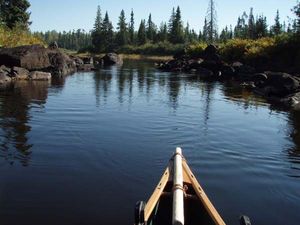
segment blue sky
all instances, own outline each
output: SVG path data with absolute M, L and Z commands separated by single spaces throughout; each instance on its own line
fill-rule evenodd
M 101 5 L 102 13 L 108 11 L 110 18 L 113 22 L 114 27 L 116 27 L 117 20 L 121 10 L 124 9 L 128 20 L 132 7 L 135 13 L 136 30 L 141 19 L 147 18 L 151 11 L 153 20 L 158 26 L 161 21 L 168 21 L 171 13 L 172 7 L 179 5 L 182 11 L 182 16 L 185 23 L 188 21 L 191 27 L 198 31 L 203 25 L 204 18 L 208 4 L 208 0 L 29 0 L 31 7 L 29 10 L 31 13 L 31 22 L 32 20 L 31 30 L 36 31 L 42 31 L 55 29 L 59 31 L 77 29 L 81 28 L 87 30 L 92 29 L 96 13 L 97 5 Z M 245 11 L 249 12 L 250 7 L 254 7 L 254 14 L 264 14 L 267 18 L 269 23 L 273 23 L 277 8 L 280 10 L 281 21 L 286 20 L 288 16 L 294 18 L 291 8 L 296 4 L 296 0 L 215 0 L 217 5 L 218 23 L 220 28 L 230 24 L 235 25 L 238 17 Z

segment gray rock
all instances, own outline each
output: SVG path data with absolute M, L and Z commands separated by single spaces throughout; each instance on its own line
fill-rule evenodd
M 51 79 L 51 73 L 44 72 L 38 71 L 32 71 L 34 72 L 30 72 L 29 77 L 30 80 L 36 80 L 43 81 L 47 81 Z
M 15 79 L 20 80 L 25 80 L 29 79 L 29 71 L 26 69 L 19 67 L 13 67 L 12 69 L 13 77 L 14 75 Z
M 123 64 L 123 61 L 121 57 L 115 53 L 109 53 L 107 54 L 102 58 L 104 66 L 114 65 L 115 64 L 119 65 Z
M 0 70 L 0 90 L 5 90 L 9 87 L 11 86 L 12 82 L 12 81 L 11 77 L 8 76 L 6 70 L 5 72 Z
M 62 52 L 57 50 L 53 50 L 48 52 L 49 59 L 51 66 L 47 71 L 51 72 L 54 76 L 61 77 L 65 76 L 65 75 L 73 73 L 77 70 L 75 61 L 70 58 L 69 56 Z
M 10 77 L 3 73 L 0 73 L 0 84 L 2 85 L 8 83 L 12 81 L 11 77 Z
M 11 72 L 11 68 L 6 67 L 5 65 L 1 65 L 0 69 L 0 73 L 6 73 L 4 74 L 9 75 Z
M 233 64 L 232 62 L 232 67 L 241 67 L 243 64 L 240 62 L 234 62 Z

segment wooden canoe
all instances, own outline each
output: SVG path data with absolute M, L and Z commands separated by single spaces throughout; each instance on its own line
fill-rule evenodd
M 183 199 L 184 209 L 183 207 L 184 222 L 174 222 L 171 217 L 174 213 L 174 209 L 172 209 L 173 201 L 173 196 L 174 186 L 173 182 L 174 176 L 174 157 L 180 153 L 175 153 L 173 157 L 170 159 L 169 163 L 153 193 L 147 203 L 139 202 L 136 204 L 135 213 L 135 225 L 172 225 L 177 224 L 184 225 L 199 225 L 203 224 L 208 225 L 225 225 L 225 223 L 205 193 L 203 189 L 192 172 L 183 156 L 181 155 L 183 185 Z

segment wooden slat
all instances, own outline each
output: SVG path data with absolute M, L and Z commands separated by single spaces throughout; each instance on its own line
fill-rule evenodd
M 145 211 L 144 209 L 145 214 L 144 217 L 146 222 L 147 222 L 159 199 L 170 177 L 170 171 L 171 173 L 170 165 L 169 165 L 162 176 L 160 181 L 155 189 L 155 190 L 152 195 L 149 199 L 145 207 Z
M 209 214 L 214 221 L 216 225 L 226 225 L 225 223 L 207 196 L 199 183 L 190 169 L 185 160 L 184 162 L 182 163 L 184 176 L 186 178 L 188 177 L 197 195 L 203 204 Z M 186 179 L 185 182 L 187 181 Z

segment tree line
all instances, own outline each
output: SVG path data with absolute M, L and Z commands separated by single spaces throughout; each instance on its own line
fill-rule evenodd
M 55 31 L 55 30 L 43 32 L 34 32 L 33 35 L 40 38 L 46 42 L 48 44 L 55 42 L 57 42 L 58 46 L 61 48 L 78 51 L 81 50 L 89 50 L 90 46 L 92 46 L 92 42 L 91 33 L 81 29 L 77 29 L 79 30 L 74 30 L 66 32 L 67 31 L 59 32 Z
M 182 20 L 180 7 L 173 8 L 168 23 L 162 22 L 158 27 L 153 21 L 150 13 L 147 20 L 143 19 L 140 21 L 137 31 L 135 27 L 134 12 L 131 10 L 129 22 L 127 23 L 124 10 L 121 11 L 116 30 L 114 30 L 112 23 L 109 18 L 108 12 L 105 13 L 104 19 L 102 19 L 101 8 L 98 6 L 94 28 L 91 32 L 92 42 L 95 50 L 99 52 L 113 50 L 126 45 L 130 45 L 139 46 L 148 43 L 153 43 L 168 42 L 172 44 L 187 44 L 199 42 L 213 43 L 214 42 L 225 42 L 233 38 L 248 39 L 257 39 L 265 37 L 273 37 L 284 33 L 293 34 L 300 32 L 299 19 L 300 15 L 300 2 L 295 6 L 293 10 L 297 17 L 295 20 L 289 20 L 288 24 L 281 23 L 279 10 L 276 12 L 273 24 L 269 26 L 266 18 L 263 14 L 254 16 L 254 11 L 252 7 L 248 15 L 245 11 L 237 20 L 237 24 L 233 27 L 232 26 L 223 28 L 219 35 L 217 24 L 217 14 L 214 0 L 210 0 L 203 28 L 197 33 L 194 29 L 190 29 L 189 24 L 184 25 Z
M 162 22 L 157 26 L 153 21 L 151 12 L 147 19 L 142 19 L 137 25 L 134 16 L 134 11 L 131 9 L 129 20 L 126 17 L 124 9 L 121 11 L 116 28 L 114 28 L 107 11 L 103 16 L 99 5 L 98 7 L 93 29 L 91 31 L 77 30 L 58 32 L 56 31 L 38 32 L 32 34 L 43 39 L 48 44 L 55 41 L 63 48 L 75 50 L 88 50 L 96 52 L 112 51 L 128 45 L 135 46 L 141 46 L 147 43 L 155 44 L 159 43 L 178 44 L 187 44 L 201 42 L 213 43 L 214 42 L 225 42 L 230 39 L 236 38 L 245 39 L 258 39 L 264 37 L 270 37 L 286 33 L 291 34 L 300 33 L 300 1 L 292 10 L 296 16 L 295 20 L 289 20 L 287 24 L 285 22 L 281 23 L 279 9 L 275 15 L 274 22 L 269 26 L 266 18 L 263 14 L 259 15 L 254 15 L 253 7 L 248 14 L 245 12 L 237 18 L 237 24 L 233 27 L 228 25 L 218 33 L 217 20 L 217 14 L 214 0 L 210 0 L 207 13 L 204 19 L 204 26 L 198 32 L 190 28 L 188 23 L 184 24 L 180 7 L 173 8 L 168 22 Z M 29 29 L 30 23 L 30 13 L 27 11 L 31 4 L 26 0 L 0 0 L 0 25 L 5 26 L 11 29 L 18 27 L 21 29 Z

